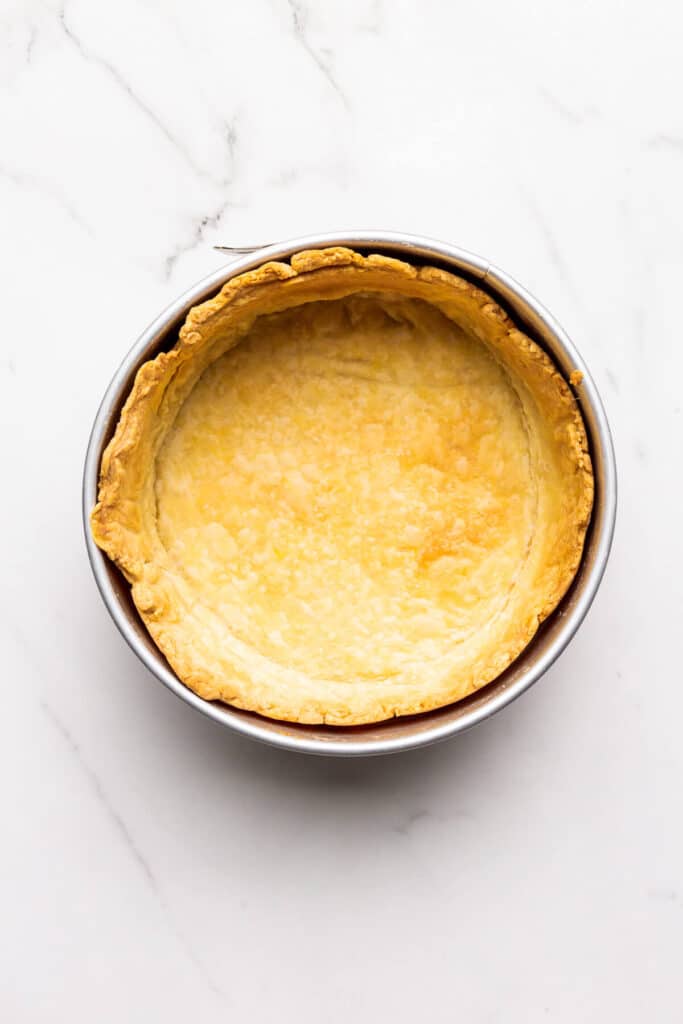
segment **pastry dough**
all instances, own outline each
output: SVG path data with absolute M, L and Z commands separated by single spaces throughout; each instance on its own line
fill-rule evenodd
M 215 298 L 190 311 L 175 347 L 142 366 L 102 461 L 98 503 L 92 514 L 93 537 L 131 582 L 133 599 L 149 631 L 181 680 L 207 700 L 220 700 L 278 719 L 345 726 L 422 712 L 460 699 L 498 676 L 523 649 L 566 591 L 578 567 L 592 507 L 593 479 L 584 426 L 572 392 L 546 354 L 516 327 L 486 293 L 451 273 L 336 247 L 298 253 L 287 263 L 269 263 L 229 281 Z

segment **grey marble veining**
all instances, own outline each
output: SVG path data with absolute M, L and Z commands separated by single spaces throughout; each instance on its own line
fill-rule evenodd
M 680 461 L 682 351 L 678 310 L 682 263 L 680 7 L 672 1 L 642 7 L 604 0 L 589 5 L 390 3 L 386 0 L 254 0 L 250 4 L 27 1 L 6 4 L 0 16 L 0 196 L 4 334 L 0 362 L 3 707 L 1 879 L 9 940 L 0 963 L 0 1018 L 14 1022 L 256 1021 L 451 1020 L 517 1022 L 678 1021 L 683 914 L 683 835 L 679 791 L 683 760 L 679 642 L 683 594 Z M 389 759 L 354 764 L 289 756 L 226 735 L 161 690 L 125 648 L 100 604 L 86 562 L 78 513 L 81 465 L 92 417 L 113 370 L 142 329 L 179 293 L 226 258 L 212 249 L 353 227 L 407 230 L 446 239 L 485 256 L 520 280 L 552 310 L 582 350 L 601 389 L 615 434 L 621 501 L 614 552 L 602 590 L 576 641 L 541 684 L 504 713 L 452 743 Z

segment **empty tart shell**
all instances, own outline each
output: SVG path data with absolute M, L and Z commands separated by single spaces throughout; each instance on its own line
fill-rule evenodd
M 274 261 L 228 281 L 216 297 L 191 310 L 174 347 L 142 365 L 102 460 L 98 499 L 90 520 L 94 539 L 130 581 L 133 600 L 150 634 L 180 679 L 204 699 L 219 700 L 279 720 L 349 726 L 430 710 L 457 701 L 495 679 L 519 655 L 564 595 L 579 567 L 593 502 L 593 477 L 585 429 L 574 394 L 551 360 L 482 289 L 442 269 L 337 247 L 297 253 L 288 263 Z

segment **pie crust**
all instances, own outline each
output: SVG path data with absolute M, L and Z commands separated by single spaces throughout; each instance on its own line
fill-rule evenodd
M 288 263 L 274 261 L 228 281 L 216 297 L 191 310 L 174 347 L 141 366 L 101 465 L 98 501 L 90 517 L 93 537 L 131 583 L 133 600 L 150 634 L 180 679 L 203 698 L 222 701 L 275 719 L 348 726 L 422 712 L 457 701 L 493 680 L 518 656 L 565 593 L 579 565 L 593 502 L 593 478 L 584 425 L 572 391 L 547 355 L 477 286 L 442 270 L 337 247 L 297 253 Z

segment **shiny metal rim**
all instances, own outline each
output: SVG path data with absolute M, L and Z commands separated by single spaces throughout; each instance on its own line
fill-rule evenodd
M 611 435 L 601 400 L 584 360 L 552 315 L 516 281 L 478 256 L 448 244 L 423 237 L 376 231 L 356 231 L 306 236 L 258 249 L 230 262 L 193 286 L 172 303 L 143 333 L 115 373 L 98 410 L 89 441 L 83 474 L 83 519 L 88 556 L 101 597 L 121 634 L 149 670 L 183 701 L 212 720 L 259 741 L 290 750 L 320 755 L 365 756 L 396 752 L 430 744 L 467 730 L 511 703 L 542 676 L 567 646 L 582 622 L 596 594 L 605 569 L 613 537 L 617 495 L 616 467 Z M 407 726 L 405 735 L 369 740 L 322 739 L 288 734 L 285 724 L 279 733 L 256 719 L 243 719 L 228 706 L 205 701 L 182 684 L 165 663 L 142 643 L 130 615 L 118 598 L 108 573 L 106 556 L 96 546 L 89 532 L 88 519 L 96 498 L 99 463 L 114 411 L 118 410 L 134 369 L 157 348 L 161 337 L 183 320 L 188 309 L 210 297 L 228 280 L 269 260 L 286 259 L 301 249 L 326 247 L 336 245 L 373 250 L 415 259 L 429 259 L 474 278 L 504 304 L 512 304 L 532 333 L 540 334 L 563 371 L 578 369 L 583 374 L 582 405 L 589 418 L 594 451 L 598 450 L 602 467 L 599 535 L 593 539 L 593 560 L 579 595 L 553 643 L 513 685 L 455 721 L 414 732 Z

